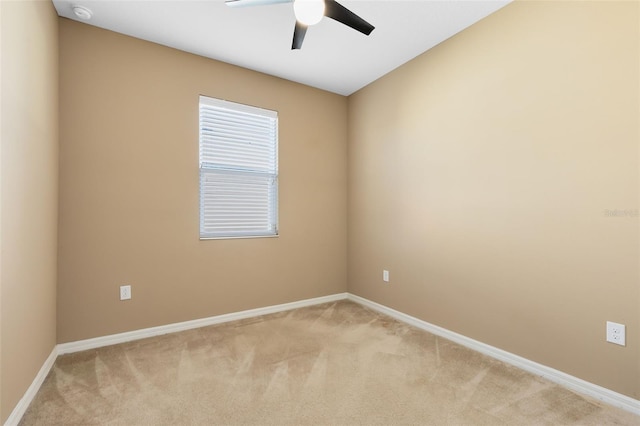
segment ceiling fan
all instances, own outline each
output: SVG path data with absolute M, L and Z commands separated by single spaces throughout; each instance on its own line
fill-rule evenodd
M 331 18 L 364 34 L 369 35 L 375 27 L 334 0 L 226 0 L 225 3 L 231 7 L 244 7 L 276 4 L 293 2 L 294 14 L 295 12 L 296 20 L 291 50 L 300 49 L 302 45 L 308 27 L 317 24 L 325 16 Z

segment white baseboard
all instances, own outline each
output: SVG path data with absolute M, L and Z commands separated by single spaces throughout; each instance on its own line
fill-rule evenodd
M 517 367 L 521 369 L 542 377 L 567 388 L 636 414 L 640 415 L 640 401 L 570 375 L 552 368 L 478 341 L 440 327 L 364 298 L 348 293 L 348 299 L 362 305 L 406 323 L 474 350 Z
M 347 293 L 336 294 L 288 303 L 243 311 L 194 320 L 160 326 L 137 330 L 67 343 L 58 344 L 58 354 L 67 354 L 126 342 L 155 336 L 177 332 L 243 319 L 285 311 L 320 304 L 349 298 Z
M 46 378 L 49 372 L 53 366 L 58 355 L 57 347 L 54 347 L 52 351 L 37 374 L 35 378 L 23 396 L 13 410 L 3 425 L 7 426 L 17 426 Z

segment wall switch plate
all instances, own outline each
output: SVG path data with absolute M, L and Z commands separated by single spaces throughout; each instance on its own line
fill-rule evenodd
M 623 346 L 626 346 L 626 327 L 625 325 L 607 321 L 606 326 L 606 341 Z
M 124 286 L 120 286 L 120 300 L 127 300 L 131 299 L 131 285 L 122 285 Z
M 387 270 L 383 270 L 383 281 L 385 282 L 389 282 L 389 271 Z

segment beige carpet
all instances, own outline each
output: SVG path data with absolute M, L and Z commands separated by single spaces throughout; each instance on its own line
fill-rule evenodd
M 456 425 L 640 425 L 640 417 L 574 393 L 547 381 L 347 301 L 342 301 L 127 343 L 60 357 L 22 420 L 21 425 L 211 425 L 215 424 L 290 425 L 373 425 L 377 424 Z

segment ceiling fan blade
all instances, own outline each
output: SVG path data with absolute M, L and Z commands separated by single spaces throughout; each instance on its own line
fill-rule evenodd
M 269 5 L 283 3 L 289 3 L 294 0 L 225 0 L 225 4 L 230 7 L 243 7 L 256 6 Z
M 291 49 L 293 50 L 297 49 L 301 49 L 306 33 L 308 27 L 307 26 L 296 21 Z
M 348 9 L 338 3 L 334 0 L 325 0 L 325 16 L 326 16 L 344 24 L 366 35 L 369 35 L 375 27 Z

